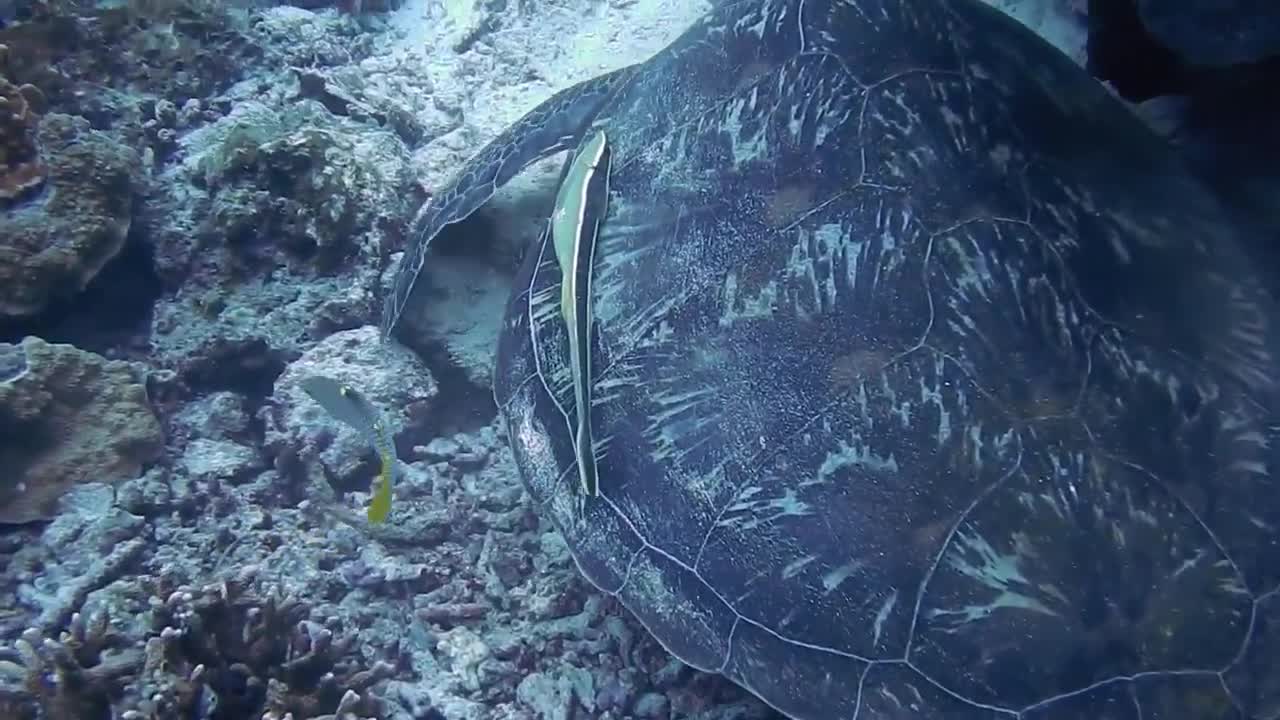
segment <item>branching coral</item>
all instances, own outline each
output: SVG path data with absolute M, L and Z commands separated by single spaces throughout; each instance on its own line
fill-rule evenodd
M 27 629 L 11 650 L 0 652 L 0 716 L 17 720 L 41 717 L 51 720 L 91 720 L 108 717 L 111 701 L 121 695 L 126 679 L 137 672 L 142 657 L 137 650 L 124 647 L 128 643 L 112 626 L 104 612 L 87 619 L 77 612 L 72 618 L 69 628 L 56 640 L 45 637 L 35 628 Z
M 369 691 L 375 684 L 396 674 L 394 666 L 380 661 L 365 669 L 352 649 L 354 636 L 340 634 L 337 622 L 320 623 L 309 619 L 310 609 L 303 601 L 273 592 L 262 595 L 247 591 L 243 582 L 229 581 L 200 588 L 180 587 L 169 593 L 150 580 L 151 631 L 142 650 L 115 630 L 104 613 L 88 619 L 77 613 L 58 640 L 46 638 L 36 629 L 28 629 L 12 648 L 0 650 L 0 717 L 16 720 L 185 720 L 192 717 L 207 720 L 357 720 L 384 716 L 383 703 Z
M 0 202 L 10 201 L 40 186 L 47 176 L 47 168 L 40 159 L 35 137 L 38 114 L 42 112 L 46 103 L 43 95 L 35 86 L 28 84 L 15 85 L 4 76 L 9 52 L 7 46 L 0 44 Z
M 321 624 L 308 619 L 310 608 L 298 598 L 284 597 L 273 591 L 263 596 L 249 592 L 240 581 L 229 581 L 199 589 L 182 587 L 152 601 L 155 635 L 148 642 L 138 707 L 124 714 L 125 720 L 162 720 L 200 716 L 216 720 L 257 717 L 280 720 L 287 717 L 344 720 L 381 715 L 381 701 L 367 692 L 372 685 L 395 674 L 392 665 L 380 662 L 368 670 L 358 666 L 351 650 L 354 636 L 337 635 L 338 623 Z

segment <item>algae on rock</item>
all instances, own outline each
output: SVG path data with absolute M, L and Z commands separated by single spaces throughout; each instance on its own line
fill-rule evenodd
M 297 265 L 299 259 L 329 271 L 358 251 L 358 238 L 382 224 L 408 215 L 410 206 L 407 190 L 412 186 L 408 150 L 391 131 L 369 131 L 355 122 L 331 115 L 320 102 L 305 99 L 283 113 L 257 102 L 247 103 L 234 114 L 191 137 L 185 144 L 194 153 L 191 165 L 193 179 L 211 192 L 205 220 L 195 231 L 208 247 L 226 246 L 239 262 L 252 265 L 254 256 L 271 267 L 278 263 Z

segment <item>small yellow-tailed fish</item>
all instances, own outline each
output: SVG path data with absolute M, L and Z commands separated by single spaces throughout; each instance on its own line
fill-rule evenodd
M 361 433 L 371 444 L 379 456 L 381 463 L 381 468 L 375 484 L 367 516 L 370 523 L 380 523 L 386 520 L 390 511 L 393 479 L 397 461 L 392 432 L 377 408 L 355 389 L 332 378 L 321 376 L 312 376 L 300 381 L 302 389 L 332 416 Z
M 604 130 L 599 130 L 586 141 L 572 161 L 560 186 L 551 219 L 551 234 L 562 276 L 561 309 L 568 332 L 574 385 L 577 427 L 573 441 L 582 489 L 587 496 L 594 496 L 599 492 L 591 426 L 591 388 L 592 274 L 598 229 L 607 212 L 610 152 Z

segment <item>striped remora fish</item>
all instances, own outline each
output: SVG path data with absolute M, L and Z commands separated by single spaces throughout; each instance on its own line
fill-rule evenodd
M 610 153 L 604 130 L 598 130 L 584 144 L 572 161 L 559 188 L 551 221 L 551 234 L 562 276 L 561 311 L 567 327 L 575 395 L 576 423 L 574 447 L 582 489 L 587 496 L 596 496 L 598 487 L 591 421 L 591 388 L 592 274 L 598 229 L 607 212 Z

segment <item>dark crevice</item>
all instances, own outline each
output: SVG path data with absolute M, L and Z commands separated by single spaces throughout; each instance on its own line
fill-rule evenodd
M 497 409 L 491 388 L 475 383 L 463 368 L 455 362 L 443 344 L 431 341 L 409 345 L 431 372 L 438 385 L 439 393 L 432 403 L 432 413 L 425 419 L 424 428 L 430 437 L 447 437 L 454 434 L 474 432 L 492 423 L 497 415 Z
M 504 280 L 503 301 L 494 307 L 494 313 L 504 314 L 514 279 L 551 211 L 555 198 L 556 184 L 548 182 L 527 186 L 518 192 L 510 188 L 501 191 L 467 217 L 442 227 L 431 241 L 427 262 L 443 259 L 457 259 L 481 264 L 498 272 Z M 447 345 L 415 318 L 416 310 L 431 302 L 459 302 L 430 289 L 430 273 L 424 271 L 415 285 L 395 337 L 422 361 L 437 382 L 440 394 L 432 401 L 430 414 L 423 419 L 422 438 L 447 437 L 454 434 L 474 432 L 491 425 L 499 414 L 489 383 L 478 383 L 468 371 L 451 353 Z M 497 352 L 497 337 L 493 337 L 492 353 Z M 407 438 L 401 442 L 412 444 Z
M 397 340 L 414 352 L 428 368 L 438 385 L 440 393 L 433 402 L 433 409 L 423 428 L 429 437 L 446 437 L 453 434 L 472 432 L 491 424 L 498 414 L 491 387 L 476 383 L 462 366 L 454 359 L 445 345 L 420 328 L 397 332 Z M 527 249 L 516 243 L 504 243 L 499 240 L 498 222 L 490 208 L 482 207 L 467 219 L 443 227 L 432 241 L 429 258 L 474 258 L 509 275 L 513 274 L 521 259 L 519 255 Z M 422 298 L 430 294 L 429 281 L 425 273 L 413 293 L 410 305 L 422 302 Z M 413 324 L 411 319 L 406 318 L 406 327 Z
M 485 257 L 493 244 L 492 239 L 496 234 L 496 222 L 483 206 L 470 216 L 457 222 L 444 226 L 432 240 L 430 246 L 430 256 L 448 256 Z
M 1131 101 L 1138 102 L 1161 95 L 1180 94 L 1188 90 L 1188 69 L 1171 50 L 1165 47 L 1144 28 L 1135 2 L 1123 0 L 1090 0 L 1088 4 L 1088 29 L 1087 50 L 1089 71 L 1100 79 L 1109 81 L 1122 96 Z
M 1275 169 L 1280 166 L 1280 140 L 1273 129 L 1280 120 L 1280 99 L 1273 89 L 1280 74 L 1280 56 L 1261 57 L 1255 61 L 1217 67 L 1195 66 L 1147 31 L 1135 0 L 1089 0 L 1088 70 L 1097 78 L 1108 81 L 1121 96 L 1132 103 L 1154 101 L 1147 107 L 1194 173 L 1207 185 L 1241 228 L 1245 250 L 1258 262 L 1267 290 L 1280 299 L 1280 182 Z
M 107 263 L 81 292 L 52 301 L 42 312 L 25 318 L 0 320 L 0 342 L 19 342 L 23 336 L 34 335 L 51 342 L 72 344 L 82 349 L 105 355 L 113 350 L 126 349 L 144 340 L 148 333 L 153 309 L 163 290 L 150 246 L 137 235 L 131 235 L 119 253 Z
M 430 255 L 436 257 L 456 257 L 477 259 L 505 273 L 514 275 L 528 248 L 525 244 L 517 242 L 501 242 L 499 238 L 501 225 L 496 213 L 488 208 L 482 207 L 471 216 L 461 221 L 445 226 L 431 242 Z M 551 206 L 549 201 L 546 205 L 546 213 L 550 214 Z M 543 209 L 539 206 L 533 206 L 538 212 Z
M 198 359 L 180 373 L 184 383 L 196 396 L 222 391 L 229 391 L 245 396 L 253 407 L 257 407 L 272 394 L 275 382 L 289 363 L 297 357 L 298 353 L 273 349 L 262 337 L 243 340 L 226 342 L 198 355 Z

